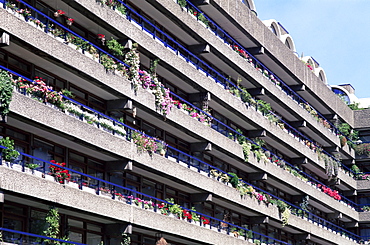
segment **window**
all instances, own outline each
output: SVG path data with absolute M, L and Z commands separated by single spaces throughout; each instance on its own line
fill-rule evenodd
M 69 166 L 70 168 L 80 172 L 85 173 L 89 175 L 100 179 L 104 179 L 104 167 L 105 169 L 104 163 L 100 162 L 97 160 L 92 159 L 86 156 L 80 154 L 76 152 L 70 151 L 69 154 Z M 79 174 L 75 173 L 71 173 L 71 179 L 75 181 L 78 181 L 81 177 Z M 89 178 L 86 180 L 88 185 L 97 185 L 97 180 Z
M 106 110 L 106 103 L 104 100 L 97 97 L 81 89 L 74 86 L 75 85 L 70 85 L 70 86 L 69 90 L 72 92 L 75 97 L 74 99 L 82 104 L 86 105 L 91 108 L 98 111 L 103 112 Z
M 61 80 L 62 79 L 57 78 L 52 75 L 50 75 L 40 69 L 35 69 L 35 76 L 44 79 L 45 83 L 49 86 L 53 86 L 53 90 L 60 91 L 66 88 L 66 82 Z
M 61 147 L 53 144 L 54 143 L 47 142 L 43 140 L 35 138 L 33 144 L 33 156 L 47 161 L 54 160 L 57 162 L 63 162 L 65 161 L 64 154 L 65 150 Z M 42 166 L 44 163 L 34 159 L 34 163 L 37 163 Z M 49 165 L 49 164 L 45 163 L 47 169 Z
M 9 203 L 4 204 L 3 226 L 4 228 L 21 231 L 24 231 L 26 227 L 26 214 L 27 210 L 26 207 L 13 203 L 7 202 Z M 22 236 L 22 235 L 15 233 L 13 233 L 3 232 L 3 240 L 6 242 L 17 243 L 17 242 Z

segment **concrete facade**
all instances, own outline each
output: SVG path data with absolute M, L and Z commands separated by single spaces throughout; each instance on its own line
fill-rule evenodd
M 10 44 L 0 46 L 0 64 L 15 78 L 20 74 L 32 80 L 37 76 L 46 76 L 48 85 L 72 90 L 83 116 L 72 115 L 67 109 L 58 108 L 15 88 L 7 118 L 0 126 L 0 136 L 13 138 L 17 150 L 25 154 L 13 163 L 3 161 L 0 167 L 0 227 L 32 233 L 36 232 L 35 220 L 45 216 L 50 206 L 58 207 L 61 214 L 61 232 L 68 234 L 72 242 L 91 245 L 100 243 L 113 245 L 120 244 L 124 233 L 131 237 L 131 244 L 160 244 L 161 236 L 171 244 L 187 245 L 204 244 L 288 244 L 301 245 L 362 244 L 366 240 L 370 218 L 366 209 L 369 180 L 359 180 L 366 172 L 367 156 L 356 156 L 355 151 L 347 145 L 342 145 L 338 132 L 326 126 L 283 88 L 264 75 L 257 65 L 240 56 L 227 38 L 221 39 L 223 29 L 244 48 L 252 53 L 258 51 L 255 57 L 308 103 L 313 108 L 336 126 L 343 122 L 360 131 L 360 139 L 365 140 L 370 127 L 370 110 L 353 111 L 331 91 L 316 73 L 310 71 L 294 53 L 255 14 L 254 1 L 225 0 L 191 1 L 183 8 L 180 1 L 172 0 L 123 1 L 128 15 L 120 14 L 106 2 L 102 3 L 90 0 L 68 1 L 39 1 L 32 13 L 33 18 L 42 18 L 37 6 L 45 6 L 50 21 L 57 21 L 103 50 L 112 53 L 105 43 L 111 38 L 124 42 L 138 43 L 140 70 L 149 70 L 151 61 L 158 57 L 157 75 L 163 86 L 191 103 L 195 104 L 213 117 L 211 123 L 203 123 L 188 112 L 174 106 L 166 117 L 158 108 L 155 91 L 139 86 L 136 92 L 128 75 L 119 75 L 117 71 L 104 69 L 101 58 L 93 59 L 64 39 L 58 39 L 8 7 L 0 8 L 0 32 L 10 35 Z M 168 217 L 157 210 L 130 203 L 129 198 L 155 201 L 171 198 L 186 210 L 195 207 L 201 218 L 209 217 L 211 225 L 191 222 L 184 218 Z M 256 98 L 269 103 L 277 117 L 286 123 L 284 127 L 259 111 L 253 103 L 246 103 L 231 93 L 232 86 L 219 86 L 212 77 L 214 72 L 244 87 Z M 30 170 L 30 164 L 37 162 L 30 155 L 48 162 L 52 159 L 65 163 L 73 177 L 61 184 L 49 172 L 50 168 Z M 165 153 L 140 151 L 131 135 L 133 129 L 164 141 L 169 145 Z M 85 106 L 93 107 L 97 120 L 113 118 L 115 127 L 119 116 L 123 118 L 127 135 L 121 136 L 83 117 L 90 111 Z M 249 149 L 248 157 L 235 136 L 237 131 L 257 142 L 256 136 L 265 141 L 264 151 Z M 240 180 L 238 188 L 232 186 L 231 174 L 227 181 L 221 181 L 228 173 L 236 174 Z M 349 170 L 354 163 L 364 168 L 358 178 Z M 127 102 L 127 108 L 110 110 L 107 105 L 115 105 L 116 101 Z M 54 13 L 57 9 L 68 10 L 64 17 L 56 17 Z M 204 24 L 198 10 L 215 24 Z M 74 17 L 74 24 L 68 27 L 66 20 L 70 16 Z M 254 190 L 242 194 L 242 184 Z M 290 214 L 287 224 L 281 204 Z M 237 233 L 243 229 L 250 231 L 251 237 Z M 144 23 L 142 16 L 154 22 L 153 26 Z M 16 4 L 18 8 L 28 8 L 22 1 Z M 104 33 L 107 40 L 103 41 L 96 37 Z M 9 233 L 4 232 L 5 242 L 9 242 Z M 123 55 L 116 55 L 118 59 L 128 62 Z M 195 99 L 206 93 L 208 99 Z M 190 50 L 188 58 L 183 55 L 184 50 Z M 193 47 L 206 47 L 199 52 Z M 156 33 L 149 33 L 152 28 Z

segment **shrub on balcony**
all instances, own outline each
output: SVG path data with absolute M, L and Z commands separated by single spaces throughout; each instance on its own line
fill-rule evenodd
M 361 144 L 355 145 L 354 148 L 356 153 L 360 155 L 364 155 L 368 157 L 370 157 L 370 143 L 363 143 Z
M 6 149 L 2 149 L 1 147 L 1 154 L 3 159 L 8 162 L 12 162 L 19 157 L 20 153 L 19 152 L 15 150 L 14 144 L 14 140 L 10 139 L 9 137 L 5 137 L 0 139 L 0 145 L 6 147 Z
M 110 40 L 106 41 L 106 45 L 109 50 L 111 51 L 113 55 L 118 56 L 123 56 L 124 54 L 124 46 L 122 45 L 116 40 L 112 37 Z
M 137 146 L 138 151 L 141 152 L 147 151 L 151 157 L 157 150 L 157 145 L 154 139 L 134 131 L 133 133 L 132 131 L 132 137 L 133 141 Z
M 185 0 L 178 0 L 177 3 L 182 7 L 186 7 L 187 3 L 187 1 Z

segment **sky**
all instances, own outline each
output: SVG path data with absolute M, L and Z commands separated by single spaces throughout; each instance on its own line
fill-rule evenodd
M 326 73 L 327 81 L 330 85 L 351 84 L 355 89 L 355 95 L 359 98 L 370 98 L 370 76 L 366 73 L 370 72 L 370 0 L 254 0 L 259 19 L 263 20 L 274 19 L 282 24 L 292 37 L 297 51 L 299 55 L 312 56 L 320 65 Z

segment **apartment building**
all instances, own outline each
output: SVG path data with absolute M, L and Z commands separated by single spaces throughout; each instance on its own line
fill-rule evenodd
M 65 240 L 75 244 L 146 244 L 215 244 L 219 245 L 230 244 L 365 244 L 370 237 L 369 194 L 367 143 L 369 128 L 369 110 L 354 111 L 330 90 L 324 70 L 310 57 L 297 57 L 292 36 L 275 20 L 260 21 L 252 0 L 135 0 L 78 0 L 74 1 L 44 0 L 2 0 L 0 12 L 1 45 L 0 50 L 1 110 L 2 162 L 0 169 L 0 241 L 6 244 L 39 244 L 47 238 Z M 358 130 L 363 152 L 355 153 L 353 130 Z M 49 232 L 51 209 L 56 212 L 57 234 Z M 12 96 L 8 112 L 9 92 Z

